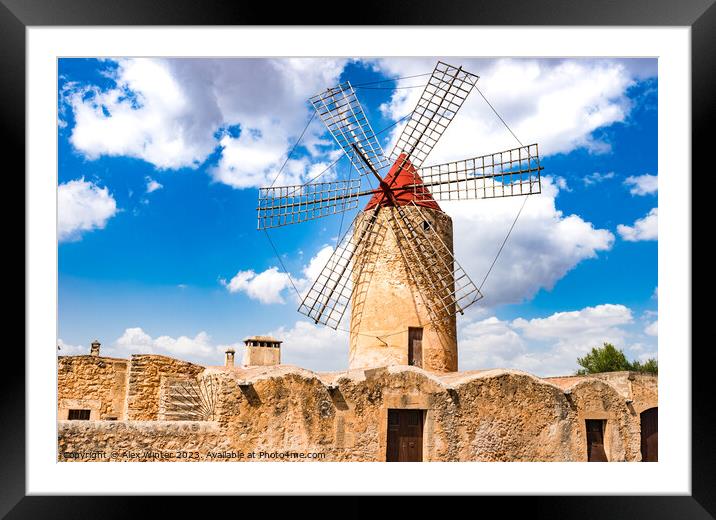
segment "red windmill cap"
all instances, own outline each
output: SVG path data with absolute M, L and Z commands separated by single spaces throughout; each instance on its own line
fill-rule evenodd
M 407 158 L 407 154 L 402 152 L 382 181 L 391 189 L 394 199 L 397 205 L 403 206 L 413 202 L 417 205 L 437 210 L 442 210 L 423 183 L 416 168 Z M 393 202 L 379 187 L 378 190 L 369 201 L 364 210 L 374 209 L 377 205 L 386 206 L 394 206 Z

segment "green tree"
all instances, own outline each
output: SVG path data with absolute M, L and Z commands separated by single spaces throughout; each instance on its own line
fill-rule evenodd
M 634 371 L 654 374 L 658 374 L 658 363 L 656 359 L 652 358 L 643 363 L 637 361 L 629 362 L 624 354 L 622 350 L 618 350 L 611 344 L 605 342 L 602 347 L 595 347 L 584 357 L 576 359 L 578 363 L 582 368 L 577 371 L 577 375 L 582 375 L 605 372 L 616 371 Z
M 581 375 L 605 372 L 630 370 L 632 365 L 629 362 L 622 351 L 617 349 L 612 344 L 604 342 L 603 347 L 598 347 L 592 348 L 591 352 L 584 357 L 577 359 L 577 363 L 583 368 L 577 371 L 577 375 Z
M 637 361 L 632 362 L 632 366 L 631 370 L 639 372 L 654 374 L 658 374 L 658 362 L 655 358 L 651 358 L 646 361 L 647 362 L 641 363 Z

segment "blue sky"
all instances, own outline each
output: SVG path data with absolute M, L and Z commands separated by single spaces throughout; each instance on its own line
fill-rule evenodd
M 308 97 L 343 80 L 352 81 L 359 97 L 375 131 L 384 129 L 412 110 L 422 88 L 403 88 L 424 85 L 424 76 L 382 83 L 376 81 L 431 72 L 437 58 L 391 59 L 262 60 L 61 59 L 59 63 L 58 194 L 59 354 L 86 352 L 91 339 L 99 338 L 107 355 L 157 352 L 208 364 L 221 364 L 226 345 L 235 346 L 248 335 L 271 333 L 285 340 L 283 360 L 315 370 L 338 370 L 347 366 L 347 334 L 312 325 L 296 312 L 296 295 L 263 233 L 256 230 L 257 186 L 270 185 L 310 117 Z M 657 60 L 546 60 L 441 58 L 481 76 L 477 85 L 524 143 L 538 142 L 543 160 L 543 194 L 531 197 L 483 291 L 486 297 L 458 320 L 460 369 L 510 367 L 545 375 L 571 373 L 577 357 L 604 341 L 612 341 L 633 359 L 657 356 Z M 482 279 L 521 204 L 520 199 L 497 199 L 441 204 L 454 219 L 456 256 L 476 283 Z M 477 93 L 473 92 L 425 164 L 433 164 L 511 148 L 517 143 Z M 353 219 L 354 213 L 274 230 L 270 234 L 300 290 L 311 282 L 339 232 Z M 316 117 L 275 184 L 303 183 L 341 156 Z M 322 179 L 347 177 L 349 161 L 342 159 Z M 387 153 L 401 125 L 380 134 Z

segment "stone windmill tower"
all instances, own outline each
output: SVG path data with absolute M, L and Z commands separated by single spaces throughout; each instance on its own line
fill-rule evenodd
M 456 316 L 483 296 L 453 256 L 452 220 L 440 207 L 437 201 L 478 199 L 535 194 L 541 192 L 539 156 L 536 144 L 434 166 L 421 166 L 477 82 L 477 75 L 438 61 L 390 156 L 385 156 L 349 81 L 326 90 L 310 100 L 321 119 L 350 160 L 360 177 L 328 182 L 311 182 L 303 185 L 260 188 L 257 227 L 264 230 L 340 213 L 359 207 L 361 197 L 370 197 L 366 206 L 359 212 L 300 305 L 299 311 L 317 322 L 337 329 L 350 306 L 350 369 L 403 364 L 415 365 L 434 372 L 457 371 Z M 363 187 L 363 179 L 378 181 L 368 189 Z

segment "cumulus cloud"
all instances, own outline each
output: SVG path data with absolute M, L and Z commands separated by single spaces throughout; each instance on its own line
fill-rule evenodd
M 115 215 L 117 211 L 116 201 L 106 187 L 102 188 L 91 182 L 82 178 L 64 183 L 59 185 L 57 194 L 58 206 L 58 238 L 60 242 L 79 240 L 83 233 L 96 229 L 103 229 L 109 219 Z
M 193 338 L 186 336 L 173 337 L 165 335 L 153 338 L 140 327 L 132 327 L 125 330 L 115 343 L 107 348 L 108 355 L 126 357 L 135 354 L 162 354 L 177 357 L 181 359 L 206 358 L 215 358 L 219 359 L 226 346 L 213 344 L 210 336 L 202 330 Z
M 604 304 L 575 311 L 555 313 L 545 318 L 524 319 L 520 318 L 507 322 L 494 317 L 461 325 L 459 331 L 461 369 L 516 368 L 543 376 L 572 374 L 577 368 L 576 359 L 605 342 L 610 342 L 622 349 L 625 345 L 630 350 L 635 350 L 629 343 L 631 333 L 625 328 L 633 322 L 632 311 L 624 305 Z
M 302 296 L 318 276 L 333 252 L 333 246 L 323 246 L 309 261 L 302 269 L 300 274 L 289 278 L 287 273 L 279 271 L 278 267 L 271 267 L 259 273 L 252 270 L 240 270 L 229 282 L 221 278 L 220 283 L 225 286 L 230 293 L 244 293 L 250 298 L 265 304 L 285 303 L 285 292 L 293 288 L 293 284 Z
M 223 343 L 215 342 L 207 332 L 201 331 L 193 337 L 185 336 L 172 337 L 167 335 L 152 337 L 140 327 L 130 327 L 112 344 L 102 345 L 102 355 L 114 357 L 129 357 L 134 354 L 159 354 L 204 364 L 215 365 L 223 365 L 225 351 L 231 347 L 237 354 L 236 360 L 240 363 L 244 349 L 244 342 Z M 297 321 L 292 325 L 277 328 L 265 333 L 283 340 L 282 353 L 282 363 L 295 365 L 314 370 L 345 370 L 348 364 L 348 333 L 304 321 Z M 89 347 L 67 345 L 60 339 L 57 344 L 61 347 L 57 355 L 70 355 L 89 354 Z
M 639 196 L 654 194 L 658 191 L 658 175 L 645 174 L 638 176 L 630 176 L 625 179 L 624 184 L 628 187 L 631 194 Z
M 280 303 L 284 303 L 282 292 L 291 286 L 289 277 L 286 273 L 280 272 L 277 267 L 271 267 L 258 274 L 252 270 L 240 271 L 229 281 L 221 280 L 221 282 L 227 289 L 231 293 L 245 292 L 250 298 L 257 300 L 265 304 Z
M 461 59 L 446 59 L 446 61 L 463 65 L 466 69 L 479 75 L 478 87 L 523 143 L 539 142 L 541 155 L 564 153 L 580 148 L 596 153 L 610 151 L 610 143 L 592 133 L 598 128 L 625 121 L 631 109 L 631 103 L 626 93 L 627 89 L 646 76 L 653 75 L 656 71 L 644 69 L 644 63 L 636 60 L 614 60 Z M 428 159 L 428 163 L 433 164 L 489 153 L 513 147 L 516 143 L 514 139 L 477 92 L 473 91 Z M 388 58 L 375 61 L 375 67 L 391 76 L 402 76 L 422 73 L 433 68 L 434 59 L 407 59 Z M 398 89 L 383 107 L 383 112 L 394 120 L 412 111 L 420 96 L 420 89 Z M 399 125 L 392 135 L 394 141 L 404 125 Z
M 284 341 L 282 349 L 282 363 L 295 365 L 319 371 L 329 371 L 346 370 L 348 363 L 348 349 L 349 335 L 345 332 L 314 324 L 307 321 L 296 321 L 292 326 L 279 328 L 270 332 L 271 336 L 280 338 Z
M 658 336 L 658 320 L 655 320 L 655 321 L 651 323 L 646 327 L 644 331 L 646 335 L 653 336 Z
M 654 208 L 649 211 L 645 217 L 636 220 L 632 226 L 625 225 L 621 224 L 617 226 L 617 231 L 624 241 L 636 242 L 637 241 L 658 240 L 658 208 Z
M 60 338 L 58 338 L 57 343 L 57 354 L 62 356 L 67 355 L 75 355 L 90 354 L 90 348 L 83 345 L 75 345 L 69 344 L 65 342 Z
M 195 168 L 204 163 L 208 156 L 219 149 L 219 162 L 209 171 L 214 180 L 238 188 L 261 186 L 271 181 L 285 160 L 290 146 L 308 121 L 309 111 L 306 99 L 328 86 L 336 84 L 346 61 L 341 59 L 183 59 L 130 58 L 106 61 L 108 67 L 104 74 L 114 83 L 110 88 L 70 83 L 62 97 L 72 111 L 75 121 L 70 138 L 72 145 L 87 158 L 95 159 L 101 156 L 127 156 L 144 160 L 161 169 Z M 304 137 L 303 143 L 312 158 L 291 159 L 287 164 L 279 184 L 296 182 L 307 177 L 321 165 L 327 141 L 322 141 L 323 127 L 317 121 Z
M 555 207 L 559 190 L 550 177 L 544 177 L 542 181 L 542 194 L 529 197 L 508 241 L 483 288 L 482 306 L 493 306 L 506 303 L 517 303 L 531 298 L 541 289 L 551 289 L 557 281 L 584 259 L 595 258 L 599 252 L 609 250 L 614 242 L 614 235 L 606 229 L 598 229 L 577 215 L 565 215 Z M 523 202 L 521 198 L 506 198 L 465 202 L 441 202 L 441 206 L 453 218 L 454 232 L 454 249 L 457 260 L 478 285 L 487 272 Z

